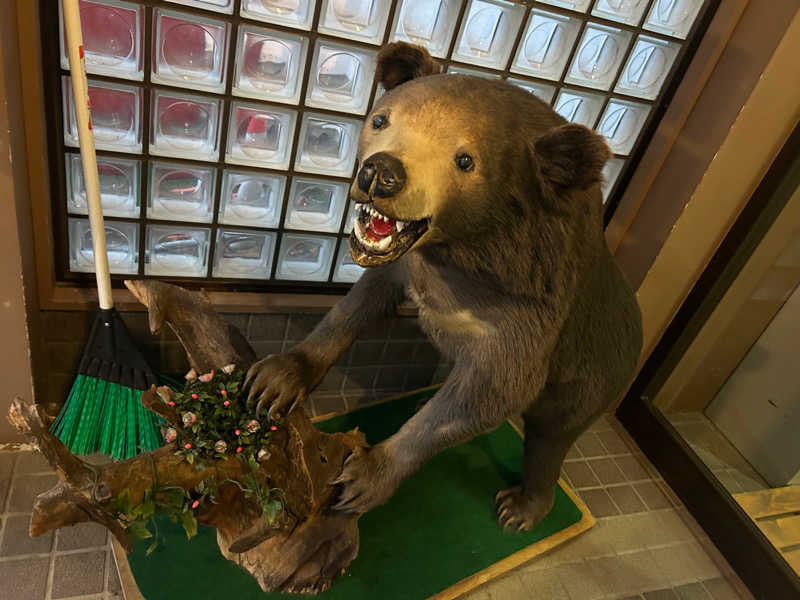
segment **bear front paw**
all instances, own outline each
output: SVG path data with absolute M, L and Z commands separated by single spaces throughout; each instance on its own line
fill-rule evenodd
M 389 456 L 380 445 L 366 449 L 358 448 L 345 461 L 342 474 L 329 485 L 340 485 L 341 491 L 337 503 L 333 506 L 334 510 L 353 513 L 362 514 L 386 502 L 396 490 L 398 483 L 393 470 Z
M 498 522 L 503 529 L 518 532 L 530 530 L 548 514 L 553 505 L 554 497 L 550 494 L 549 499 L 535 496 L 531 497 L 524 495 L 521 486 L 513 486 L 497 493 L 495 499 L 497 507 L 497 514 Z

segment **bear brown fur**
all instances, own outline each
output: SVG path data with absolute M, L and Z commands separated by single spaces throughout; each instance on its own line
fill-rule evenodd
M 521 484 L 496 494 L 500 525 L 517 531 L 531 528 L 550 511 L 562 461 L 573 442 L 625 389 L 637 365 L 641 344 L 641 317 L 635 297 L 605 245 L 602 221 L 601 170 L 610 153 L 602 137 L 582 126 L 567 123 L 547 105 L 519 87 L 478 77 L 442 73 L 424 49 L 399 42 L 383 48 L 378 57 L 377 77 L 387 91 L 367 117 L 359 142 L 359 173 L 351 187 L 351 198 L 359 205 L 350 248 L 355 261 L 370 268 L 307 338 L 285 354 L 265 357 L 247 373 L 251 401 L 274 416 L 301 404 L 359 332 L 390 315 L 406 296 L 418 304 L 420 324 L 437 347 L 455 363 L 444 385 L 393 437 L 348 459 L 337 482 L 342 488 L 338 509 L 363 513 L 388 500 L 398 485 L 437 452 L 495 428 L 514 414 L 523 414 L 525 447 Z

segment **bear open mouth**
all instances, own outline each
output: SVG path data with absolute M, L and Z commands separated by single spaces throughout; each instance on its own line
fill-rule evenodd
M 430 219 L 426 218 L 414 221 L 402 221 L 394 219 L 381 213 L 371 204 L 360 204 L 356 203 L 356 214 L 350 239 L 350 249 L 353 260 L 359 265 L 364 267 L 381 265 L 395 260 L 404 254 L 427 231 Z

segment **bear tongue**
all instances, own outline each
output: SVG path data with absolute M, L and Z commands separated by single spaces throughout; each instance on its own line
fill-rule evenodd
M 391 219 L 385 221 L 379 217 L 373 216 L 370 222 L 367 232 L 373 240 L 378 241 L 391 234 L 394 230 L 395 220 Z

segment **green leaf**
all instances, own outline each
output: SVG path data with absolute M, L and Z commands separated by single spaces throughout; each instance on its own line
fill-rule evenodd
M 266 502 L 264 506 L 264 512 L 270 524 L 274 523 L 277 516 L 282 510 L 282 503 L 278 500 L 271 500 Z
M 148 547 L 146 551 L 146 556 L 148 556 L 157 548 L 158 544 L 157 540 L 154 540 Z
M 195 535 L 197 534 L 197 521 L 191 511 L 187 511 L 181 515 L 181 520 L 182 524 L 187 536 L 187 539 L 191 539 Z
M 152 533 L 148 529 L 145 522 L 141 520 L 135 520 L 130 523 L 126 528 L 126 532 L 134 539 L 147 539 L 152 537 Z
M 131 511 L 131 499 L 130 497 L 131 493 L 129 488 L 125 488 L 116 498 L 112 499 L 110 503 L 112 508 L 123 514 L 129 514 Z
M 186 459 L 189 464 L 193 464 L 194 462 L 194 454 L 190 453 L 189 452 L 186 456 Z
M 148 498 L 150 499 L 145 500 L 142 504 L 137 507 L 142 518 L 147 518 L 155 514 L 156 507 L 154 502 L 152 498 Z

